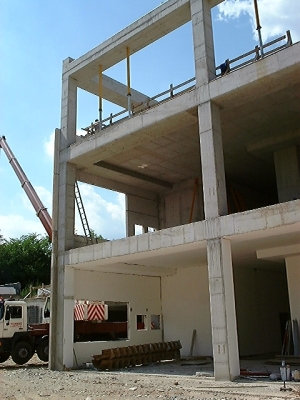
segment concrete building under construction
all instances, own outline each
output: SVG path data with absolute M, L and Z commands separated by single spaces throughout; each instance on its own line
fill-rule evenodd
M 182 345 L 181 356 L 189 356 L 194 331 L 193 356 L 213 356 L 215 379 L 233 379 L 240 374 L 239 356 L 281 353 L 286 320 L 300 320 L 300 118 L 300 43 L 292 44 L 289 34 L 272 47 L 264 46 L 264 58 L 258 46 L 247 59 L 236 60 L 236 68 L 229 59 L 220 67 L 215 64 L 211 17 L 211 9 L 222 0 L 169 0 L 76 60 L 67 58 L 63 64 L 61 127 L 56 130 L 54 175 L 51 344 L 50 368 L 59 370 L 92 360 L 90 356 L 108 348 L 147 343 L 180 340 Z M 106 76 L 105 70 L 127 58 L 128 70 L 130 56 L 187 23 L 191 23 L 194 54 L 195 77 L 177 88 L 171 86 L 166 96 L 152 98 Z M 81 246 L 74 234 L 76 182 L 83 182 L 122 193 L 126 196 L 126 238 Z M 75 299 L 103 301 L 112 306 L 116 320 L 126 321 L 127 330 L 125 335 L 101 341 L 78 342 L 74 338 L 73 312 Z M 82 137 L 77 136 L 77 88 L 99 96 L 99 119 L 87 129 Z M 100 110 L 103 98 L 124 108 L 124 113 L 104 119 Z M 135 226 L 143 226 L 143 233 L 135 236 Z

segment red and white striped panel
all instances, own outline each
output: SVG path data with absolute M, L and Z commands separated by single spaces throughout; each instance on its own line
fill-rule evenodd
M 105 320 L 106 315 L 105 311 L 105 305 L 103 304 L 89 304 L 88 307 L 87 319 L 90 320 Z
M 76 304 L 74 310 L 74 320 L 84 320 L 85 318 L 85 309 L 86 305 L 84 304 Z

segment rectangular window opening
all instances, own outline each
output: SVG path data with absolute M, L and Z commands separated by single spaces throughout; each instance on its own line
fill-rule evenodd
M 128 303 L 124 302 L 102 301 L 80 300 L 76 300 L 74 307 L 74 342 L 114 341 L 128 339 Z
M 140 225 L 135 224 L 135 235 L 139 235 L 144 233 L 143 227 L 144 226 Z
M 160 330 L 161 328 L 161 316 L 159 315 L 151 315 L 151 330 Z
M 137 315 L 136 318 L 136 329 L 139 330 L 147 330 L 147 316 L 145 315 Z

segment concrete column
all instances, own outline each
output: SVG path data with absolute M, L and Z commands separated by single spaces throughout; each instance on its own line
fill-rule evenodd
M 299 149 L 296 145 L 291 147 L 287 148 L 274 152 L 274 158 L 275 164 L 276 176 L 278 195 L 279 202 L 284 202 L 294 200 L 300 198 L 300 162 Z
M 66 363 L 70 364 L 70 346 L 64 347 L 65 343 L 73 343 L 73 336 L 68 327 L 70 319 L 66 320 L 65 307 L 69 314 L 70 306 L 65 301 L 66 278 L 64 257 L 65 251 L 74 247 L 75 203 L 75 198 L 74 187 L 76 176 L 76 170 L 74 166 L 60 161 L 60 152 L 76 141 L 77 84 L 73 79 L 65 75 L 65 68 L 71 59 L 64 60 L 63 69 L 62 96 L 61 115 L 61 130 L 56 130 L 55 145 L 54 177 L 53 192 L 53 242 L 51 276 L 52 295 L 51 304 L 50 345 L 50 351 L 49 368 L 55 370 L 64 370 Z M 71 314 L 73 319 L 73 311 Z
M 73 59 L 69 58 L 63 61 L 62 90 L 61 117 L 61 131 L 62 135 L 61 142 L 61 150 L 65 149 L 72 144 L 76 142 L 76 128 L 77 106 L 77 90 L 76 81 L 72 78 L 67 75 L 65 77 L 65 71 L 68 65 Z
M 207 243 L 209 280 L 211 318 L 214 365 L 214 374 L 216 380 L 232 380 L 240 375 L 239 358 L 236 319 L 233 276 L 230 241 L 226 239 L 210 239 Z
M 213 36 L 211 16 L 211 8 L 208 0 L 190 0 L 191 16 L 193 33 L 194 53 L 195 60 L 196 82 L 198 87 L 204 84 L 206 84 L 215 77 L 215 62 L 214 51 Z
M 300 303 L 299 299 L 300 287 L 300 254 L 295 256 L 289 257 L 285 259 L 288 286 L 289 298 L 290 307 L 291 319 L 296 319 L 300 322 Z
M 226 191 L 225 174 L 221 128 L 220 107 L 209 101 L 199 105 L 198 109 L 200 140 L 200 146 L 202 170 L 202 176 L 204 196 L 204 204 L 205 218 L 207 219 L 228 214 L 227 213 L 227 202 Z
M 126 237 L 134 236 L 135 234 L 135 225 L 134 221 L 133 216 L 129 210 L 129 206 L 130 198 L 129 200 L 130 195 L 126 194 L 125 198 L 126 214 Z
M 75 273 L 73 268 L 67 267 L 65 270 L 65 282 L 64 305 L 64 335 L 63 358 L 63 364 L 66 368 L 70 368 L 78 366 L 77 361 L 75 357 L 76 355 L 73 348 L 74 326 L 74 306 L 75 302 L 74 295 L 74 277 Z

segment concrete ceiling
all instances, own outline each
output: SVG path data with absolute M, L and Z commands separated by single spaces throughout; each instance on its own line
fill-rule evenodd
M 226 175 L 229 180 L 257 189 L 276 191 L 275 169 L 273 159 L 273 151 L 293 144 L 300 145 L 300 74 L 288 78 L 291 82 L 285 87 L 278 85 L 279 89 L 271 92 L 263 87 L 256 88 L 257 95 L 253 101 L 253 94 L 247 102 L 248 89 L 241 90 L 240 96 L 243 100 L 242 104 L 235 98 L 218 99 L 221 109 L 222 129 Z M 175 185 L 180 182 L 201 175 L 200 147 L 199 140 L 197 107 L 186 112 L 177 114 L 142 131 L 132 139 L 125 136 L 111 143 L 101 150 L 95 150 L 87 155 L 76 160 L 77 165 L 80 170 L 118 182 L 158 193 L 171 189 L 163 185 L 153 183 L 153 178 Z M 109 168 L 94 165 L 99 161 L 105 161 Z M 109 127 L 102 132 L 109 134 Z

